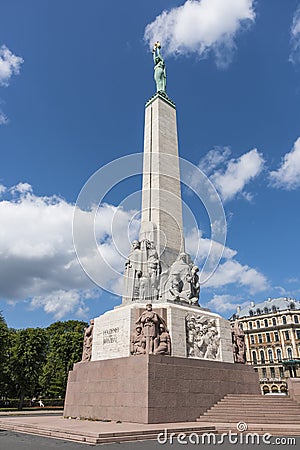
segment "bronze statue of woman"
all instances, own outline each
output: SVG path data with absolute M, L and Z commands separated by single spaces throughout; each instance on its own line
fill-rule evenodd
M 164 60 L 160 53 L 161 44 L 157 41 L 154 45 L 152 53 L 153 53 L 154 67 L 154 79 L 156 83 L 156 88 L 157 92 L 166 92 L 166 70 Z

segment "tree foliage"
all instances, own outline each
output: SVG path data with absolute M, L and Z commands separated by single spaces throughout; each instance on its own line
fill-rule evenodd
M 15 397 L 20 399 L 19 407 L 21 410 L 25 396 L 34 397 L 64 397 L 67 383 L 68 372 L 72 369 L 74 363 L 81 360 L 84 329 L 87 325 L 86 322 L 71 320 L 64 322 L 55 322 L 47 328 L 30 328 L 19 330 L 9 329 L 0 312 L 0 396 L 6 396 Z
M 53 397 L 63 397 L 66 389 L 68 373 L 72 368 L 73 364 L 81 360 L 82 354 L 82 347 L 84 328 L 88 325 L 84 322 L 70 320 L 65 322 L 56 322 L 49 326 L 46 331 L 48 336 L 48 348 L 46 362 L 43 367 L 43 370 L 41 378 L 41 384 L 43 395 Z
M 8 337 L 9 331 L 6 323 L 1 312 L 0 313 L 0 392 L 4 392 L 7 388 L 8 380 L 8 369 L 7 365 L 8 357 Z
M 10 333 L 11 342 L 10 365 L 11 379 L 19 394 L 20 402 L 19 408 L 22 408 L 24 399 L 26 395 L 33 396 L 39 388 L 39 380 L 46 357 L 46 352 L 47 338 L 45 330 L 40 328 L 27 328 Z

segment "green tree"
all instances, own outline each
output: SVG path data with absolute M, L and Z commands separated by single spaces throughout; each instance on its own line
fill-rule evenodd
M 6 396 L 9 382 L 8 375 L 8 339 L 9 331 L 7 325 L 1 312 L 0 313 L 0 396 Z
M 10 374 L 11 380 L 17 390 L 19 399 L 19 409 L 22 409 L 25 396 L 30 396 L 37 395 L 40 389 L 39 380 L 46 357 L 47 341 L 47 334 L 45 329 L 39 328 L 26 328 L 28 329 L 14 330 L 10 333 L 10 359 L 9 357 Z
M 63 322 L 58 321 L 49 326 L 46 330 L 48 338 L 48 345 L 46 361 L 43 367 L 42 374 L 40 379 L 43 395 L 51 397 L 64 397 L 67 383 L 68 373 L 72 368 L 73 364 L 81 360 L 83 343 L 84 329 L 87 325 L 87 322 L 70 320 Z

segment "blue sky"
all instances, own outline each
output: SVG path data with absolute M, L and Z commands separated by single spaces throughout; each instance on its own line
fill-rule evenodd
M 57 319 L 86 319 L 97 316 L 120 302 L 119 298 L 92 284 L 77 262 L 72 243 L 72 217 L 75 202 L 83 185 L 95 171 L 118 158 L 143 151 L 144 104 L 155 92 L 150 46 L 154 38 L 160 40 L 167 67 L 167 92 L 177 105 L 180 156 L 202 169 L 215 185 L 223 201 L 228 227 L 226 247 L 219 269 L 202 288 L 200 303 L 228 318 L 237 305 L 252 300 L 259 302 L 269 297 L 288 296 L 300 298 L 299 252 L 300 128 L 300 2 L 295 0 L 252 1 L 248 0 L 157 1 L 144 3 L 139 0 L 110 2 L 69 0 L 37 1 L 3 0 L 1 4 L 0 25 L 0 141 L 1 158 L 0 173 L 0 309 L 11 327 L 45 326 Z M 132 192 L 141 190 L 141 178 L 137 176 L 112 189 L 100 210 L 97 232 L 109 260 L 119 272 L 124 264 L 112 247 L 109 224 L 117 205 Z M 200 264 L 210 236 L 207 217 L 194 198 L 183 190 L 185 200 L 193 211 L 202 234 Z M 133 211 L 123 210 L 119 223 L 126 228 Z M 194 240 L 193 230 L 187 229 L 187 242 L 192 251 Z M 130 209 L 140 207 L 138 193 Z M 93 261 L 92 255 L 86 255 L 90 265 Z M 134 220 L 133 234 L 139 225 Z

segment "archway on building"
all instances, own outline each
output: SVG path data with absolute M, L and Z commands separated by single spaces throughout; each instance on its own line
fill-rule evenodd
M 280 388 L 280 392 L 284 394 L 287 394 L 287 386 L 285 385 L 281 385 Z
M 279 392 L 278 387 L 277 385 L 273 385 L 271 388 L 271 392 L 274 393 L 278 393 Z
M 265 385 L 264 387 L 263 385 L 263 394 L 265 395 L 270 393 L 270 391 L 269 386 Z

